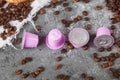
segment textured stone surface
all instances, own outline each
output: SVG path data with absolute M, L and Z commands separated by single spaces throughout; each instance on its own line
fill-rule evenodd
M 71 3 L 72 8 L 73 6 L 73 11 L 71 12 L 65 12 L 63 7 L 59 6 L 57 8 L 53 9 L 47 9 L 47 13 L 44 15 L 39 15 L 39 19 L 34 23 L 42 26 L 42 31 L 40 32 L 38 32 L 41 41 L 39 47 L 35 49 L 29 49 L 19 50 L 21 49 L 15 50 L 11 47 L 7 47 L 5 50 L 1 49 L 0 50 L 0 80 L 23 80 L 20 76 L 16 76 L 15 74 L 15 70 L 18 69 L 23 69 L 25 74 L 25 72 L 30 72 L 35 71 L 37 67 L 41 66 L 45 66 L 45 71 L 42 73 L 36 78 L 34 79 L 29 77 L 25 80 L 58 80 L 54 77 L 58 74 L 64 73 L 70 75 L 71 75 L 71 80 L 83 80 L 80 78 L 80 74 L 84 72 L 91 76 L 95 77 L 95 80 L 115 80 L 108 73 L 108 69 L 101 69 L 100 64 L 93 61 L 92 57 L 92 53 L 97 52 L 97 48 L 94 47 L 92 41 L 89 43 L 90 47 L 89 50 L 85 51 L 81 50 L 83 49 L 78 49 L 70 50 L 66 53 L 68 54 L 60 54 L 60 50 L 54 51 L 47 48 L 44 41 L 45 37 L 50 30 L 54 28 L 58 28 L 59 29 L 66 35 L 68 34 L 69 30 L 73 28 L 73 26 L 76 27 L 75 25 L 80 25 L 77 27 L 82 27 L 83 29 L 85 25 L 89 23 L 93 25 L 93 26 L 92 30 L 89 31 L 90 35 L 94 35 L 97 28 L 101 26 L 105 26 L 108 27 L 111 25 L 110 22 L 109 18 L 113 17 L 112 16 L 112 13 L 105 7 L 100 11 L 96 11 L 95 9 L 96 5 L 101 5 L 105 6 L 104 0 L 91 0 L 91 2 L 87 4 L 83 3 L 77 3 L 75 4 Z M 76 24 L 72 24 L 70 28 L 65 28 L 60 21 L 62 19 L 72 19 L 78 15 L 83 15 L 80 13 L 84 10 L 87 10 L 89 13 L 90 21 L 86 22 L 85 21 L 81 21 Z M 64 65 L 62 69 L 60 70 L 55 71 L 55 65 L 57 62 L 55 61 L 55 57 L 62 55 L 63 59 L 60 63 Z M 33 57 L 33 61 L 24 65 L 23 66 L 19 64 L 19 61 L 24 58 L 29 56 L 32 57 Z M 29 22 L 28 24 L 24 25 L 25 29 L 28 31 L 35 33 L 37 33 L 33 28 Z M 117 67 L 116 68 L 120 67 L 120 59 L 118 59 L 113 67 Z M 55 10 L 59 10 L 60 11 L 60 15 L 53 15 L 53 11 Z M 105 51 L 105 52 L 100 53 L 99 55 L 108 55 L 110 52 L 109 53 Z M 117 50 L 114 46 L 112 52 L 116 52 Z M 20 48 L 20 45 L 16 47 Z M 70 0 L 69 0 L 70 2 L 72 1 Z M 21 33 L 22 35 L 22 30 Z

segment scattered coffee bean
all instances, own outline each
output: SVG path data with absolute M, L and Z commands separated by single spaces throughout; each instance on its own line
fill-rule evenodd
M 86 15 L 87 17 L 88 13 L 87 11 L 83 11 L 82 13 L 85 17 Z
M 86 80 L 94 80 L 92 76 L 90 76 L 86 78 L 88 79 Z
M 23 39 L 18 37 L 15 41 L 15 44 L 20 44 L 22 40 Z
M 63 54 L 67 52 L 67 49 L 62 49 L 61 52 L 61 54 Z
M 56 70 L 58 70 L 62 68 L 64 66 L 61 64 L 56 64 L 55 66 Z
M 113 49 L 110 47 L 109 47 L 105 50 L 110 51 Z
M 104 50 L 104 48 L 99 48 L 98 50 L 99 52 L 103 52 Z
M 62 60 L 62 58 L 63 57 L 60 56 L 56 57 L 56 61 L 58 61 L 58 62 Z
M 68 80 L 70 79 L 70 76 L 68 75 L 62 74 L 58 74 L 56 77 L 57 79 Z
M 117 28 L 116 27 L 115 25 L 111 25 L 111 29 L 113 30 Z
M 23 71 L 20 69 L 21 70 L 17 70 L 15 71 L 16 75 L 20 75 Z
M 85 21 L 89 21 L 91 19 L 89 17 L 85 17 L 84 19 Z
M 54 15 L 58 15 L 60 12 L 59 11 L 55 11 L 54 14 Z
M 42 67 L 38 67 L 37 70 L 41 72 L 42 72 L 46 69 L 45 68 L 41 66 Z
M 41 30 L 41 26 L 40 25 L 36 25 L 35 27 L 39 32 Z
M 73 0 L 74 3 L 79 2 L 79 0 Z
M 36 78 L 38 76 L 34 73 L 36 72 L 32 72 L 31 74 L 30 72 L 30 75 L 32 78 Z
M 97 57 L 93 59 L 97 62 L 101 62 L 101 58 L 97 58 Z
M 81 78 L 86 78 L 87 75 L 84 73 L 82 73 L 81 76 Z
M 36 70 L 34 73 L 37 75 L 39 75 L 41 72 L 42 71 Z
M 77 15 L 79 16 L 77 16 L 78 21 L 81 20 L 82 20 L 82 16 Z
M 74 49 L 74 46 L 71 44 L 69 44 L 67 45 L 68 49 Z
M 102 10 L 104 8 L 100 5 L 97 5 L 96 8 L 96 10 Z
M 26 57 L 25 60 L 27 62 L 31 62 L 32 60 L 32 58 L 30 57 Z
M 91 24 L 87 24 L 86 27 L 88 30 L 91 30 L 92 26 Z
M 114 64 L 112 63 L 114 62 L 110 61 L 108 62 L 109 66 L 112 66 Z
M 72 11 L 72 8 L 71 7 L 67 7 L 64 9 L 68 12 Z
M 40 9 L 40 14 L 42 15 L 46 13 L 45 9 Z
M 21 77 L 25 79 L 26 78 L 30 75 L 27 73 L 24 74 L 23 73 Z
M 69 3 L 68 2 L 64 2 L 63 5 L 63 7 L 65 7 L 69 6 Z
M 104 63 L 100 66 L 103 68 L 108 68 L 109 66 L 109 64 L 108 63 Z
M 88 46 L 86 45 L 81 48 L 84 50 L 88 50 Z
M 24 59 L 23 58 L 20 62 L 21 66 L 22 65 L 26 64 L 26 60 Z

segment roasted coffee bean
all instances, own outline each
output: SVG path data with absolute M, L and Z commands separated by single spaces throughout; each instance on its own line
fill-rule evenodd
M 101 58 L 97 58 L 97 57 L 93 59 L 97 62 L 101 62 Z
M 113 25 L 111 27 L 112 30 L 116 29 L 116 27 L 117 26 Z
M 88 79 L 86 80 L 94 80 L 92 76 L 90 76 L 86 78 Z
M 42 15 L 46 13 L 45 9 L 40 9 L 40 14 Z
M 113 49 L 110 47 L 109 47 L 105 50 L 110 51 Z
M 99 52 L 103 52 L 104 50 L 104 48 L 99 48 L 98 50 Z
M 73 0 L 74 3 L 79 2 L 79 0 Z
M 113 73 L 112 74 L 116 72 L 114 68 L 109 68 L 109 72 Z
M 58 61 L 58 62 L 62 60 L 62 58 L 63 57 L 60 56 L 56 57 L 56 61 Z
M 87 75 L 84 73 L 82 73 L 81 76 L 81 78 L 86 78 Z
M 68 22 L 64 19 L 63 19 L 60 21 L 64 24 L 66 24 Z
M 88 13 L 87 11 L 83 11 L 82 13 L 85 17 L 86 15 L 87 17 Z
M 58 74 L 56 77 L 57 79 L 68 80 L 70 79 L 70 76 L 68 75 L 62 74 Z
M 91 19 L 89 17 L 85 17 L 84 19 L 85 21 L 89 21 Z
M 18 37 L 15 41 L 15 44 L 20 44 L 22 40 L 23 39 Z
M 21 77 L 25 79 L 26 78 L 30 75 L 27 73 L 24 74 L 23 73 Z
M 17 70 L 15 71 L 16 75 L 20 75 L 23 71 L 20 69 L 21 70 Z
M 120 54 L 119 53 L 115 53 L 115 58 L 119 58 L 120 56 Z
M 63 7 L 65 7 L 69 6 L 69 3 L 68 2 L 64 2 L 63 5 Z
M 87 24 L 86 27 L 88 30 L 91 30 L 92 26 L 91 24 Z
M 97 5 L 96 8 L 96 10 L 102 10 L 104 8 L 100 5 Z
M 108 62 L 109 66 L 112 66 L 114 64 L 112 63 L 114 62 L 110 61 Z
M 61 64 L 56 64 L 55 66 L 56 70 L 58 70 L 62 68 L 64 66 Z
M 26 60 L 24 59 L 23 58 L 20 62 L 21 66 L 22 65 L 26 64 Z
M 39 75 L 41 72 L 42 71 L 36 70 L 34 73 L 34 74 Z
M 87 46 L 83 46 L 82 49 L 84 50 L 88 50 L 88 46 L 86 45 Z
M 72 8 L 71 7 L 67 7 L 64 9 L 68 12 L 72 11 Z
M 70 49 L 74 49 L 74 46 L 72 44 L 68 44 L 67 47 Z
M 96 58 L 97 57 L 97 53 L 93 53 L 93 57 Z
M 74 18 L 73 21 L 75 23 L 79 21 L 78 18 Z
M 109 67 L 109 64 L 108 63 L 104 63 L 100 66 L 103 68 L 105 68 Z
M 41 26 L 40 25 L 36 25 L 35 27 L 39 32 L 41 30 Z
M 25 60 L 27 62 L 31 62 L 32 60 L 32 58 L 30 57 L 26 57 Z
M 58 15 L 60 12 L 59 11 L 55 11 L 54 14 L 54 15 Z
M 41 72 L 42 72 L 46 69 L 45 68 L 41 66 L 42 67 L 38 67 L 37 70 Z
M 106 58 L 107 57 L 101 57 L 101 61 L 107 61 Z
M 36 72 L 32 72 L 31 74 L 30 72 L 30 75 L 32 78 L 36 78 L 38 76 L 34 73 Z
M 67 51 L 67 49 L 62 49 L 61 52 L 61 54 L 65 54 Z
M 82 20 L 82 16 L 79 16 L 78 14 L 77 18 L 78 22 L 80 20 Z

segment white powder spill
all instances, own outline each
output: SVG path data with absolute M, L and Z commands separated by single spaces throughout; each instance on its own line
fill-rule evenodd
M 12 21 L 9 23 L 13 26 L 16 26 L 17 28 L 16 34 L 9 37 L 5 40 L 4 41 L 1 37 L 0 40 L 0 48 L 5 48 L 6 44 L 7 45 L 11 46 L 15 48 L 12 44 L 12 41 L 15 37 L 16 39 L 17 34 L 19 33 L 21 28 L 23 28 L 23 25 L 28 22 L 31 22 L 34 27 L 35 30 L 35 25 L 33 20 L 32 19 L 40 9 L 44 7 L 44 6 L 50 4 L 48 3 L 52 1 L 50 0 L 36 0 L 34 1 L 33 1 L 31 5 L 32 9 L 27 18 L 25 19 L 21 22 L 17 21 L 19 20 L 13 21 Z M 1 26 L 0 28 L 0 32 L 1 34 L 4 30 Z

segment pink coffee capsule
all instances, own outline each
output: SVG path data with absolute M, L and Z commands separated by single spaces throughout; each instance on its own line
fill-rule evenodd
M 94 43 L 96 47 L 100 48 L 101 47 L 106 48 L 111 47 L 114 43 L 114 39 L 111 35 L 111 34 L 110 30 L 106 27 L 102 27 L 98 29 L 96 34 L 96 38 L 94 39 Z
M 70 42 L 75 48 L 79 48 L 82 47 L 88 43 L 90 38 L 89 35 L 88 31 L 82 28 L 75 28 L 71 30 L 68 37 Z
M 22 49 L 25 48 L 36 48 L 38 46 L 39 40 L 39 39 L 38 35 L 28 32 L 24 31 L 22 43 Z
M 46 45 L 51 49 L 55 50 L 59 49 L 63 47 L 65 42 L 65 37 L 58 29 L 54 29 L 52 30 L 51 30 L 46 38 Z

